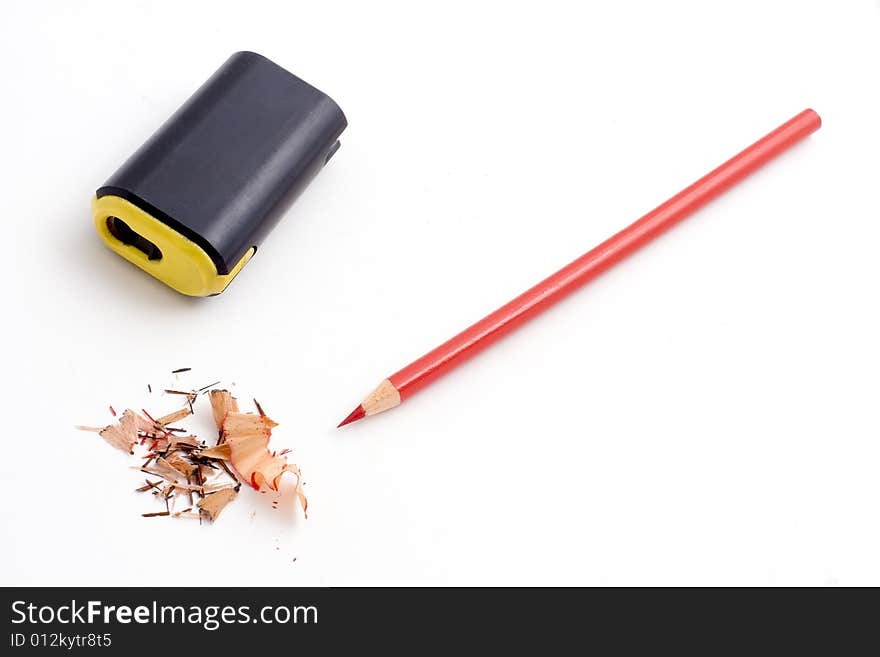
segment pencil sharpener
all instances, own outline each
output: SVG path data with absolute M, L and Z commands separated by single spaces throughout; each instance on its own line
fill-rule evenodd
M 258 246 L 287 208 L 336 152 L 347 121 L 339 106 L 325 94 L 264 57 L 249 51 L 234 53 L 157 132 L 97 190 L 92 204 L 96 230 L 110 249 L 179 292 L 193 297 L 220 294 L 255 254 Z

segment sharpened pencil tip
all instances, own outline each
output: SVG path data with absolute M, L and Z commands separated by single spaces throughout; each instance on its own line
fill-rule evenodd
M 338 428 L 361 419 L 366 416 L 365 410 L 362 405 L 360 405 L 352 411 L 337 427 Z

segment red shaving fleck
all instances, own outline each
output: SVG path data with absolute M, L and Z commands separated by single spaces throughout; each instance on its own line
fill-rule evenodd
M 112 416 L 116 418 L 117 414 L 111 404 L 109 407 L 109 410 Z
M 159 424 L 158 423 L 150 414 L 146 412 L 146 410 L 142 408 L 142 413 L 150 420 L 155 424 Z
M 252 487 L 255 489 L 259 490 L 259 486 L 257 484 L 255 480 L 255 477 L 256 471 L 252 473 L 250 482 Z

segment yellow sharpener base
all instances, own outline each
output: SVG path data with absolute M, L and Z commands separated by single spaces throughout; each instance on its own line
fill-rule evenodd
M 216 265 L 201 247 L 143 210 L 121 197 L 109 195 L 93 198 L 92 207 L 96 230 L 109 248 L 144 271 L 181 293 L 190 296 L 209 296 L 218 294 L 224 290 L 254 254 L 255 248 L 250 248 L 227 275 L 218 274 Z M 135 233 L 155 245 L 162 254 L 156 259 L 150 259 L 147 253 L 134 245 L 124 242 L 111 232 L 108 221 L 115 217 L 124 222 Z

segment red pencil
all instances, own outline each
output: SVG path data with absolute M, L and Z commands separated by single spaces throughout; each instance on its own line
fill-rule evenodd
M 768 134 L 696 182 L 593 249 L 470 327 L 381 382 L 339 426 L 382 412 L 396 406 L 453 368 L 471 358 L 503 336 L 582 286 L 712 200 L 776 156 L 821 127 L 821 119 L 815 111 L 807 109 Z

